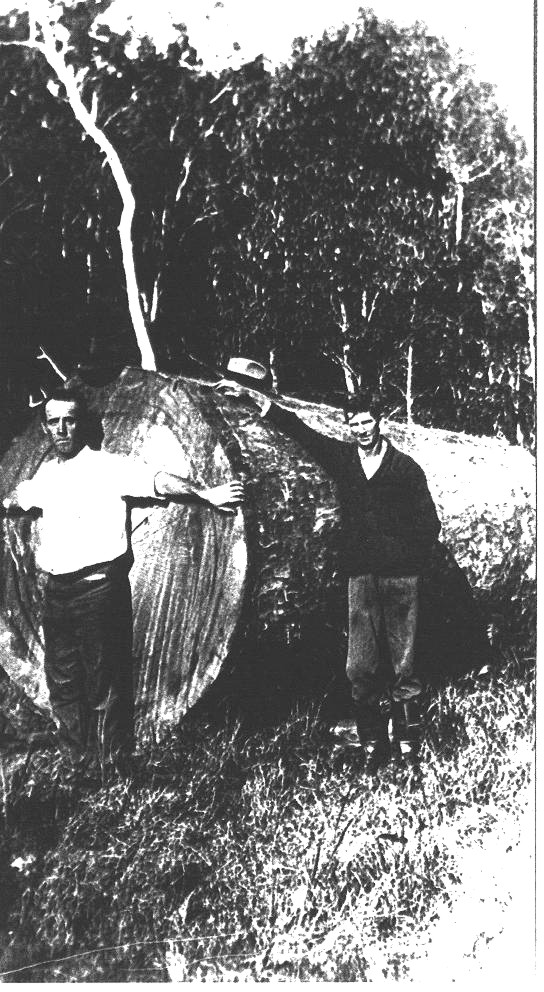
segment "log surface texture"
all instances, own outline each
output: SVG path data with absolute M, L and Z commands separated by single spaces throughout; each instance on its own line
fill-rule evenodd
M 86 391 L 92 408 L 101 412 L 105 447 L 210 486 L 236 476 L 246 482 L 246 503 L 235 516 L 226 516 L 200 504 L 137 505 L 132 510 L 134 642 L 137 736 L 159 736 L 201 698 L 220 674 L 243 658 L 255 677 L 269 678 L 276 658 L 303 656 L 309 688 L 321 665 L 341 669 L 345 653 L 345 599 L 337 552 L 339 518 L 335 485 L 300 445 L 281 433 L 244 402 L 216 394 L 203 382 L 127 368 L 113 384 Z M 520 452 L 517 478 L 512 480 L 508 452 L 492 439 L 463 438 L 440 431 L 410 430 L 392 422 L 384 430 L 401 449 L 413 454 L 428 474 L 430 488 L 444 522 L 444 537 L 455 540 L 461 563 L 473 583 L 488 592 L 508 569 L 530 570 L 532 514 L 530 457 Z M 4 520 L 0 560 L 0 662 L 14 684 L 44 712 L 49 711 L 44 681 L 40 583 L 33 567 L 32 545 L 35 525 L 27 518 Z M 12 443 L 2 463 L 1 496 L 31 474 L 51 452 L 37 422 Z M 330 435 L 347 439 L 339 410 L 293 400 L 286 403 L 314 427 Z M 485 513 L 489 553 L 483 566 L 476 566 L 466 516 Z M 437 611 L 437 578 L 448 572 L 459 589 L 459 572 L 443 550 L 434 561 L 424 583 Z M 505 527 L 518 534 L 516 560 L 505 562 L 502 541 Z M 446 641 L 460 625 L 444 613 Z M 443 586 L 442 603 L 451 599 L 452 582 Z

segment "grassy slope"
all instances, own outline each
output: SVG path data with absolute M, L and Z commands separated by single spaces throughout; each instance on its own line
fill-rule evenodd
M 179 737 L 141 755 L 133 780 L 102 785 L 91 775 L 74 775 L 58 753 L 32 756 L 26 768 L 14 773 L 6 761 L 1 820 L 0 881 L 4 894 L 4 953 L 0 971 L 16 971 L 5 980 L 299 979 L 358 980 L 405 977 L 461 981 L 483 967 L 485 978 L 506 967 L 508 956 L 495 950 L 502 927 L 516 940 L 515 969 L 531 959 L 531 830 L 533 701 L 531 667 L 511 661 L 487 681 L 467 679 L 432 694 L 422 784 L 401 773 L 370 782 L 360 772 L 358 753 L 334 742 L 314 714 L 296 714 L 276 731 L 245 739 L 239 729 L 187 723 Z M 498 442 L 390 425 L 391 437 L 423 463 L 460 562 L 474 581 L 506 588 L 504 626 L 509 628 L 508 604 L 532 586 L 533 525 L 531 457 Z M 314 425 L 331 431 L 331 413 L 325 407 L 294 403 Z M 67 962 L 16 972 L 30 962 L 72 955 Z M 530 635 L 530 617 L 518 630 Z
M 3 808 L 13 829 L 9 857 L 39 855 L 22 867 L 18 876 L 27 892 L 13 903 L 12 944 L 1 965 L 4 972 L 32 962 L 75 953 L 72 960 L 11 976 L 14 980 L 77 980 L 260 979 L 374 980 L 382 978 L 465 977 L 468 969 L 491 968 L 497 963 L 487 946 L 512 919 L 503 913 L 525 882 L 530 891 L 533 699 L 528 671 L 512 663 L 499 675 L 442 689 L 431 698 L 424 778 L 420 784 L 406 772 L 384 772 L 379 780 L 369 781 L 359 772 L 357 751 L 335 747 L 314 716 L 299 713 L 274 733 L 245 740 L 235 728 L 186 727 L 185 735 L 141 756 L 136 779 L 98 788 L 89 780 L 70 781 L 62 762 L 31 761 L 23 779 L 14 784 Z M 514 920 L 530 945 L 531 899 Z M 25 836 L 25 823 L 36 825 L 38 814 L 44 819 L 38 836 Z M 39 851 L 48 824 L 57 828 Z M 103 946 L 118 950 L 80 954 Z

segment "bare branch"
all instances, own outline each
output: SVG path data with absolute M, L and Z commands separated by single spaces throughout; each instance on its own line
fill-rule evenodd
M 377 290 L 375 294 L 374 298 L 371 304 L 369 314 L 368 312 L 367 322 L 370 323 L 375 309 L 378 298 L 380 295 L 380 290 Z
M 43 389 L 40 388 L 40 392 L 42 395 L 40 399 L 36 400 L 34 398 L 34 394 L 32 393 L 29 394 L 28 405 L 31 409 L 42 405 L 46 398 L 46 394 Z
M 232 87 L 227 83 L 209 102 L 210 105 L 214 104 L 225 92 L 232 92 Z
M 68 377 L 60 368 L 53 359 L 47 351 L 40 345 L 40 351 L 37 356 L 37 360 L 46 360 L 54 371 L 63 382 L 66 382 Z
M 467 183 L 471 183 L 488 175 L 499 165 L 503 164 L 505 157 L 504 152 L 501 152 L 496 160 L 486 169 L 484 169 L 478 173 L 467 179 Z
M 187 154 L 184 159 L 183 166 L 185 174 L 177 188 L 175 199 L 176 204 L 178 202 L 181 196 L 182 191 L 186 185 L 189 177 L 189 173 L 194 160 Z
M 29 40 L 0 40 L 0 47 L 7 47 L 9 46 L 14 47 L 24 47 L 30 49 L 35 49 L 42 50 L 43 46 L 37 42 L 35 43 Z
M 12 170 L 11 165 L 9 165 L 8 168 L 8 174 L 0 183 L 0 188 L 2 187 L 13 178 L 14 174 Z
M 99 123 L 100 128 L 103 130 L 114 120 L 129 109 L 128 104 L 124 104 L 113 112 L 103 121 Z M 130 96 L 130 101 L 134 102 L 135 99 L 144 89 L 143 85 L 133 90 Z M 179 116 L 173 126 L 174 128 L 179 120 Z
M 175 119 L 170 129 L 169 134 L 169 144 L 173 144 L 177 128 L 181 120 L 181 114 L 178 114 Z
M 8 220 L 9 220 L 18 214 L 25 212 L 34 208 L 38 206 L 38 203 L 36 201 L 29 203 L 25 201 L 21 201 L 21 203 L 17 204 L 13 209 L 9 211 L 0 224 L 0 233 L 4 228 L 4 227 Z
M 220 212 L 216 210 L 214 211 L 210 211 L 209 213 L 205 213 L 195 219 L 190 226 L 191 227 L 196 226 L 197 224 L 214 216 L 218 216 Z

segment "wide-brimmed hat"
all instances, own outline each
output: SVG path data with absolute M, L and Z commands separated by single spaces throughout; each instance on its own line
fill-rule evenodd
M 253 388 L 268 390 L 272 387 L 272 376 L 269 368 L 257 361 L 240 356 L 234 356 L 229 359 L 227 366 L 227 376 L 237 381 L 241 384 Z

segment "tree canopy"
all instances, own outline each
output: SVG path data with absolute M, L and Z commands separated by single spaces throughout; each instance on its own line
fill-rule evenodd
M 270 73 L 261 59 L 217 75 L 204 71 L 183 25 L 173 25 L 169 50 L 161 53 L 144 37 L 135 56 L 132 34 L 119 35 L 107 27 L 108 3 L 42 1 L 84 108 L 118 157 L 135 205 L 130 231 L 139 313 L 159 368 L 191 374 L 200 362 L 216 365 L 234 351 L 271 361 L 279 388 L 332 398 L 357 381 L 381 386 L 393 414 L 434 426 L 505 435 L 512 441 L 531 443 L 534 391 L 532 176 L 523 143 L 497 108 L 492 89 L 419 24 L 403 30 L 362 10 L 357 22 L 313 44 L 296 38 L 289 63 Z M 69 91 L 39 44 L 29 45 L 29 3 L 0 20 L 2 136 L 0 162 L 2 190 L 0 291 L 6 303 L 0 348 L 8 414 L 41 380 L 34 358 L 41 344 L 65 367 L 139 363 L 134 314 L 127 302 L 128 276 L 120 230 L 124 206 L 119 184 L 104 152 L 75 115 Z

